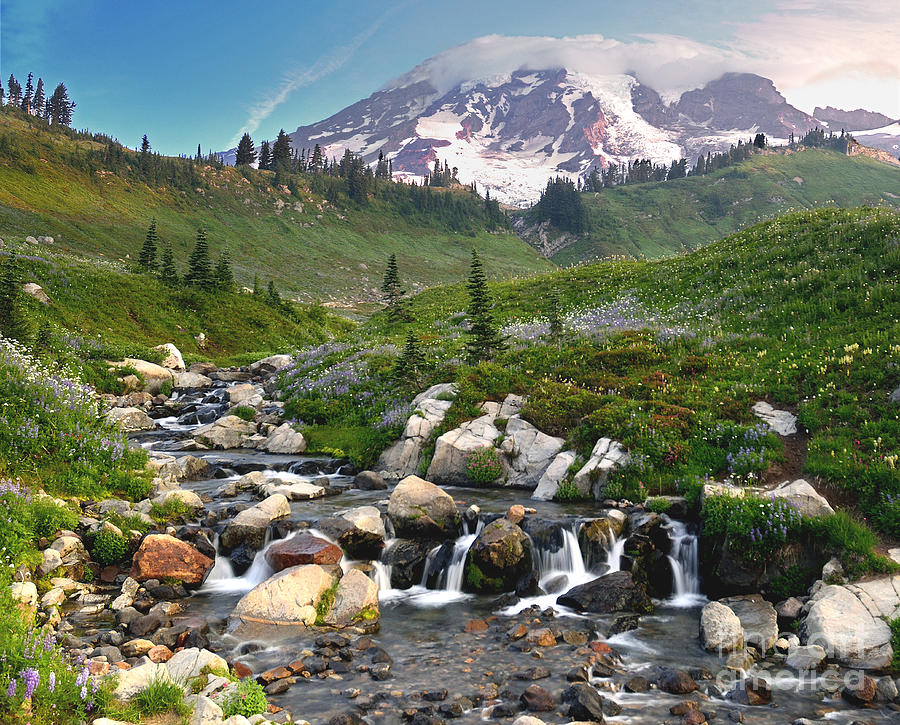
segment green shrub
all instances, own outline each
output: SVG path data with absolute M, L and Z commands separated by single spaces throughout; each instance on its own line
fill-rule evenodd
M 559 502 L 582 500 L 584 498 L 581 494 L 577 486 L 570 480 L 565 480 L 561 482 L 554 495 L 553 500 Z
M 181 686 L 173 681 L 154 678 L 145 689 L 136 694 L 132 701 L 142 715 L 153 715 L 170 712 L 174 712 L 180 715 L 188 714 L 188 708 L 184 702 L 184 692 Z
M 246 421 L 253 421 L 257 413 L 255 408 L 248 406 L 236 406 L 230 413 Z
M 149 514 L 152 519 L 158 523 L 164 523 L 183 520 L 191 515 L 192 511 L 190 507 L 181 499 L 172 497 L 167 499 L 161 504 L 153 503 Z
M 229 718 L 237 715 L 248 717 L 266 712 L 268 705 L 266 696 L 262 686 L 253 680 L 245 679 L 226 691 L 216 700 L 218 705 L 222 708 L 224 718 Z
M 773 578 L 767 588 L 767 596 L 774 601 L 779 601 L 794 597 L 806 596 L 809 588 L 815 580 L 817 575 L 817 569 L 801 565 L 795 565 L 787 569 L 781 574 Z
M 893 652 L 893 657 L 891 667 L 895 673 L 900 672 L 900 618 L 896 618 L 889 623 L 891 631 L 891 641 Z
M 470 482 L 476 485 L 487 485 L 497 480 L 504 472 L 503 462 L 498 451 L 489 445 L 470 452 L 466 457 L 465 472 Z
M 91 555 L 93 560 L 104 566 L 119 564 L 124 560 L 128 553 L 128 542 L 123 536 L 110 529 L 103 529 L 95 536 L 91 545 Z
M 658 497 L 647 499 L 647 508 L 652 512 L 660 514 L 665 513 L 672 507 L 672 503 L 669 499 Z
M 810 525 L 814 534 L 825 550 L 827 554 L 839 557 L 846 573 L 853 578 L 871 572 L 885 573 L 899 570 L 900 566 L 888 559 L 875 553 L 875 549 L 878 543 L 878 537 L 864 524 L 858 521 L 847 512 L 842 510 L 827 516 L 811 520 Z
M 804 531 L 804 520 L 796 508 L 782 499 L 765 500 L 751 495 L 736 497 L 727 494 L 708 497 L 701 512 L 704 535 L 722 540 L 728 539 L 746 561 L 758 563 L 766 561 L 779 551 L 786 543 L 797 539 Z
M 78 523 L 79 517 L 67 507 L 60 506 L 49 498 L 34 498 L 30 506 L 33 531 L 36 538 L 44 537 L 51 538 L 58 530 L 74 530 Z

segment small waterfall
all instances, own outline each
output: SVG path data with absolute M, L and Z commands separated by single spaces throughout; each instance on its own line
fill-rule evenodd
M 536 564 L 540 585 L 546 592 L 548 584 L 557 583 L 564 583 L 566 589 L 570 587 L 569 582 L 574 581 L 581 582 L 594 578 L 588 574 L 574 527 L 567 527 L 559 529 L 562 540 L 561 546 L 555 551 L 550 548 L 539 548 L 536 552 Z
M 392 590 L 391 577 L 392 579 L 392 565 L 387 564 L 380 560 L 372 560 L 373 574 L 373 578 L 379 588 L 379 596 Z M 395 538 L 390 538 L 385 540 L 385 544 L 381 554 L 382 560 L 394 544 L 396 540 Z
M 271 545 L 271 531 L 267 530 L 266 536 L 263 548 L 256 553 L 250 567 L 242 576 L 235 576 L 232 565 L 228 557 L 217 554 L 214 567 L 200 591 L 204 593 L 210 592 L 225 593 L 241 593 L 249 591 L 273 575 L 274 571 L 265 558 L 265 553 Z M 218 535 L 214 540 L 214 544 L 218 552 Z
M 665 517 L 665 526 L 671 545 L 670 553 L 668 557 L 673 572 L 673 588 L 674 592 L 672 602 L 676 606 L 694 606 L 704 600 L 700 590 L 698 543 L 697 536 L 689 531 L 685 523 Z
M 466 556 L 470 547 L 472 546 L 480 531 L 481 526 L 479 526 L 475 533 L 465 535 L 456 540 L 450 561 L 445 570 L 441 578 L 441 584 L 439 588 L 445 591 L 457 593 L 462 592 L 462 587 Z
M 607 563 L 608 569 L 606 573 L 611 573 L 621 571 L 621 558 L 624 552 L 626 541 L 625 537 L 619 538 L 612 534 L 607 546 Z

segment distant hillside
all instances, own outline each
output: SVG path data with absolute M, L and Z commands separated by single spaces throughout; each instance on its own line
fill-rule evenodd
M 568 265 L 597 258 L 619 255 L 654 259 L 693 249 L 764 219 L 772 218 L 787 211 L 819 206 L 900 205 L 900 168 L 860 155 L 848 156 L 824 149 L 805 149 L 800 151 L 759 154 L 740 163 L 703 176 L 690 176 L 672 181 L 618 186 L 581 196 L 590 218 L 590 232 L 580 236 L 558 232 L 546 224 L 538 225 L 528 211 L 517 213 L 514 222 L 519 234 L 558 264 Z
M 382 181 L 381 191 L 364 206 L 312 178 L 294 175 L 276 180 L 275 174 L 152 156 L 153 174 L 142 173 L 142 156 L 103 137 L 51 130 L 41 121 L 5 108 L 0 113 L 0 237 L 18 239 L 42 235 L 53 236 L 56 248 L 111 259 L 135 259 L 151 217 L 157 217 L 161 239 L 171 242 L 182 272 L 199 226 L 206 226 L 214 256 L 225 247 L 231 252 L 238 282 L 250 286 L 258 273 L 264 283 L 273 278 L 281 290 L 301 300 L 364 301 L 376 299 L 387 256 L 396 252 L 404 284 L 412 289 L 460 279 L 467 272 L 472 246 L 480 251 L 488 274 L 496 279 L 552 269 L 551 265 L 509 231 L 489 231 L 482 200 L 465 190 L 431 191 L 424 208 L 410 203 L 399 186 Z

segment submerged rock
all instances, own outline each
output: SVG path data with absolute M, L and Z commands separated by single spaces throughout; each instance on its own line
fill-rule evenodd
M 620 611 L 632 611 L 640 613 L 653 611 L 653 605 L 643 586 L 634 582 L 630 572 L 619 571 L 598 578 L 585 584 L 574 587 L 558 598 L 557 602 L 561 605 L 570 607 L 581 612 L 600 613 L 610 613 Z
M 514 590 L 517 584 L 532 571 L 532 560 L 531 541 L 521 528 L 506 518 L 500 518 L 487 525 L 476 539 L 468 551 L 465 566 L 465 587 L 468 591 L 494 593 L 500 593 Z

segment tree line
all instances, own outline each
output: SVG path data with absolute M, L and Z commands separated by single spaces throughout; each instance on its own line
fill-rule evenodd
M 9 107 L 18 108 L 29 115 L 34 116 L 54 125 L 71 126 L 74 109 L 76 105 L 69 97 L 67 88 L 63 82 L 59 83 L 51 95 L 46 97 L 43 79 L 39 77 L 35 86 L 33 82 L 33 73 L 28 73 L 24 89 L 12 73 L 10 75 L 5 90 L 0 82 L 0 104 Z

